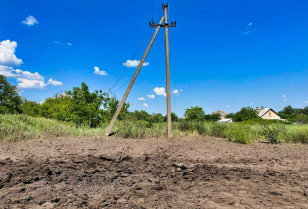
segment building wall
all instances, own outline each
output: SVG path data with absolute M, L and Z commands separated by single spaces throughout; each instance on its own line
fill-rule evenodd
M 264 119 L 280 119 L 280 116 L 275 113 L 274 111 L 270 110 L 269 111 L 261 117 Z

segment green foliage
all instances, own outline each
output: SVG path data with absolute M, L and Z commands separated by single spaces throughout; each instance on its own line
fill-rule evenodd
M 115 113 L 120 102 L 114 97 L 109 98 L 105 99 L 104 104 L 104 106 L 105 110 L 103 114 L 105 116 L 103 117 L 105 122 L 110 122 Z M 128 109 L 130 105 L 129 103 L 124 103 L 124 104 L 118 116 L 118 119 L 121 120 L 125 118 L 125 117 L 128 113 Z
M 24 139 L 35 139 L 51 137 L 74 136 L 91 136 L 98 137 L 104 135 L 105 129 L 101 128 L 97 129 L 91 128 L 87 126 L 76 127 L 75 125 L 68 123 L 60 122 L 56 120 L 34 117 L 29 116 L 20 114 L 19 115 L 1 114 L 0 117 L 0 140 L 13 141 Z
M 251 119 L 258 118 L 257 111 L 250 107 L 246 107 L 242 108 L 239 112 L 235 113 L 233 120 L 234 121 L 236 122 L 249 120 Z
M 212 123 L 211 130 L 211 134 L 210 134 L 211 136 L 224 138 L 225 136 L 225 132 L 228 126 L 228 124 Z
M 102 112 L 100 108 L 106 100 L 106 94 L 101 91 L 102 90 L 98 91 L 97 90 L 92 93 L 89 90 L 88 86 L 84 83 L 82 83 L 80 88 L 78 87 L 74 87 L 72 91 L 70 91 L 66 92 L 70 99 L 68 108 L 70 112 L 70 120 L 74 122 L 75 124 L 79 125 L 83 124 L 87 124 L 91 127 L 97 127 L 101 121 L 102 117 Z
M 41 105 L 39 103 L 31 101 L 25 100 L 24 100 L 21 106 L 22 113 L 27 115 L 35 117 L 39 117 L 41 114 Z
M 88 125 L 91 127 L 96 127 L 103 121 L 103 117 L 104 113 L 100 106 L 104 105 L 106 106 L 110 105 L 106 115 L 110 117 L 112 109 L 115 105 L 116 101 L 113 99 L 107 101 L 106 94 L 101 91 L 95 91 L 91 93 L 88 87 L 85 83 L 81 83 L 81 87 L 74 87 L 72 91 L 68 91 L 63 94 L 59 94 L 51 98 L 47 98 L 41 107 L 41 116 L 55 119 L 68 122 L 72 122 L 78 126 L 83 125 Z
M 246 125 L 236 124 L 231 124 L 233 125 L 229 126 L 225 133 L 226 137 L 229 141 L 235 142 L 243 144 L 250 144 L 256 139 L 256 135 L 255 135 L 253 130 L 250 126 Z
M 193 121 L 203 121 L 205 118 L 205 113 L 202 107 L 194 106 L 196 107 L 192 107 L 185 110 L 184 116 L 186 120 Z
M 226 115 L 226 118 L 232 118 L 233 119 L 235 115 L 235 113 L 230 113 Z
M 301 109 L 302 108 L 294 108 L 289 105 L 290 106 L 286 106 L 283 110 L 279 112 L 279 116 L 291 122 L 297 122 L 304 123 L 304 124 L 308 123 L 308 106 L 305 107 Z
M 220 120 L 220 115 L 218 114 L 215 114 L 211 115 L 205 115 L 205 120 L 210 121 L 215 121 L 215 122 L 219 120 Z
M 274 119 L 270 120 L 263 119 L 259 117 L 257 118 L 256 118 L 240 122 L 240 123 L 248 125 L 257 125 L 272 124 L 285 124 L 288 123 L 280 120 L 272 120 Z
M 268 124 L 264 124 L 262 129 L 262 133 L 265 138 L 266 139 L 271 143 L 275 144 L 280 143 L 282 142 L 278 139 L 279 135 L 279 127 L 275 126 L 269 126 Z
M 0 114 L 11 113 L 20 113 L 22 112 L 21 108 L 21 104 L 22 102 L 21 98 L 18 94 L 18 88 L 10 84 L 7 80 L 5 76 L 1 75 L 0 76 Z

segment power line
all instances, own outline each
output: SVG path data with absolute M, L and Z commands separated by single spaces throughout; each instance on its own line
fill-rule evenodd
M 131 57 L 133 61 L 137 55 L 140 51 L 145 42 L 146 37 L 147 37 L 150 30 L 150 28 L 148 28 L 148 29 L 144 35 L 138 46 L 132 55 Z M 124 69 L 124 70 L 116 81 L 112 86 L 110 89 L 112 90 L 117 84 L 121 79 L 123 77 L 127 70 L 127 68 Z
M 181 0 L 178 0 L 178 2 L 176 12 L 175 21 L 177 21 L 178 14 Z

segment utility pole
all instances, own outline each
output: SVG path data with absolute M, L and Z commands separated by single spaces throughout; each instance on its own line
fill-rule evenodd
M 169 57 L 169 44 L 168 31 L 168 27 L 176 27 L 176 22 L 172 22 L 170 26 L 168 23 L 167 18 L 167 14 L 168 4 L 164 5 L 162 5 L 162 6 L 164 10 L 164 15 L 161 19 L 159 23 L 155 25 L 154 22 L 155 21 L 149 22 L 150 27 L 155 27 L 156 29 L 151 39 L 141 60 L 125 93 L 112 119 L 108 127 L 106 132 L 106 136 L 109 136 L 116 120 L 128 96 L 137 77 L 151 48 L 156 37 L 161 27 L 165 27 L 165 45 L 166 51 L 165 49 L 166 57 L 166 84 L 167 96 L 166 94 L 167 102 L 167 129 L 168 137 L 172 137 L 171 110 L 171 101 L 170 96 L 171 98 L 170 89 L 170 78 Z M 164 20 L 165 20 L 165 24 L 162 24 Z
M 171 102 L 170 83 L 170 73 L 169 54 L 169 46 L 168 27 L 168 15 L 167 17 L 168 4 L 164 5 L 163 6 L 164 10 L 165 30 L 165 47 L 166 65 L 166 89 L 167 93 L 166 97 L 167 109 L 167 133 L 169 138 L 172 137 L 172 131 L 171 112 Z

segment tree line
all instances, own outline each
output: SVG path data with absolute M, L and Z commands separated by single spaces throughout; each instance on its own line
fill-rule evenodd
M 24 114 L 35 117 L 42 117 L 54 119 L 67 122 L 71 122 L 77 125 L 87 125 L 91 127 L 96 127 L 102 123 L 108 123 L 116 111 L 119 101 L 114 97 L 109 98 L 108 95 L 100 90 L 95 90 L 94 92 L 90 92 L 88 86 L 83 82 L 80 87 L 75 87 L 71 90 L 65 92 L 48 98 L 41 104 L 37 102 L 27 100 L 19 96 L 18 91 L 20 90 L 15 86 L 10 84 L 4 75 L 0 75 L 0 114 Z M 128 110 L 130 103 L 125 103 L 119 115 L 118 119 L 141 120 L 147 121 L 151 123 L 159 123 L 166 122 L 166 117 L 159 113 L 148 114 L 145 110 L 130 112 Z M 196 106 L 185 109 L 184 118 L 179 118 L 175 113 L 171 113 L 172 121 L 180 121 L 184 120 L 191 121 L 216 121 L 220 119 L 220 115 L 216 114 L 206 114 L 202 107 Z M 308 123 L 308 107 L 302 108 L 294 108 L 288 106 L 278 113 L 280 116 L 285 119 L 292 122 L 297 122 Z M 257 111 L 250 107 L 243 107 L 239 112 L 227 114 L 227 118 L 232 118 L 234 122 L 245 121 L 254 119 L 258 119 Z

